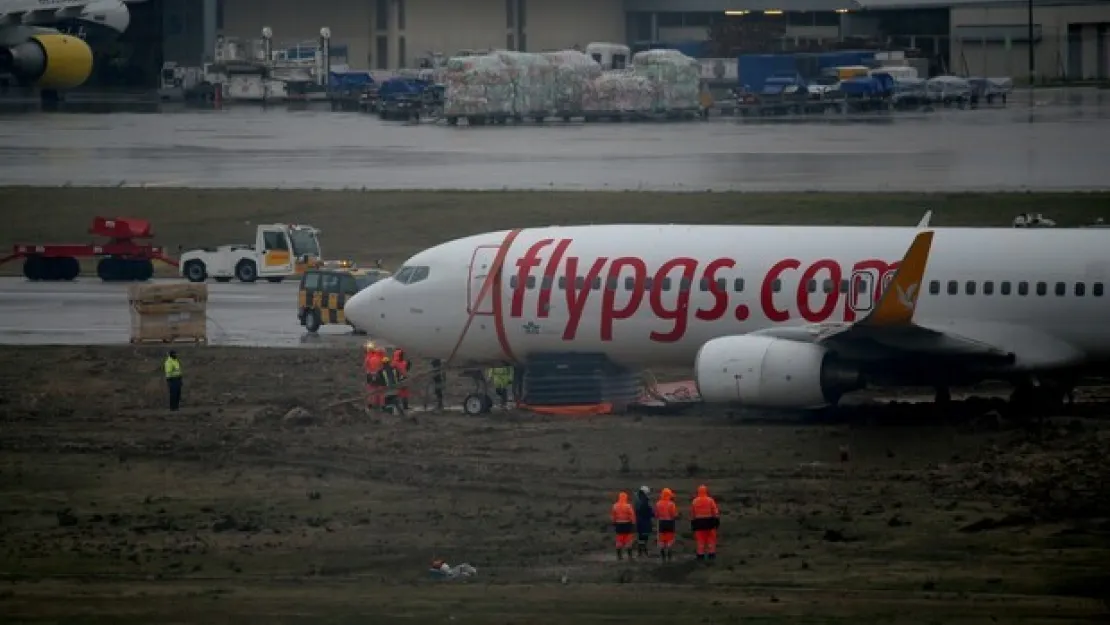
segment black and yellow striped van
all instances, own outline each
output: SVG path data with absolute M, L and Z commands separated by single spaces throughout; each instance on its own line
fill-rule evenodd
M 345 320 L 343 308 L 347 300 L 359 291 L 390 274 L 382 269 L 319 268 L 310 268 L 303 273 L 298 290 L 297 313 L 299 322 L 307 331 L 315 333 L 322 325 L 351 325 Z M 357 333 L 361 330 L 352 326 Z

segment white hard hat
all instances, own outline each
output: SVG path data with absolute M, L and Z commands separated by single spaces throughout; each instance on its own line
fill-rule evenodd
M 651 491 L 649 487 L 645 485 L 642 485 L 639 490 L 645 494 L 650 494 Z

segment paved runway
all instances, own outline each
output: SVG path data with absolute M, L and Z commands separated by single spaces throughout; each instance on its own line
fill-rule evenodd
M 36 345 L 47 344 L 63 345 L 126 344 L 129 339 L 130 318 L 125 284 L 105 284 L 97 279 L 80 280 L 70 283 L 33 283 L 20 278 L 0 278 L 0 344 Z M 353 336 L 345 326 L 324 326 L 318 336 L 309 335 L 297 322 L 295 314 L 296 289 L 294 284 L 255 283 L 250 285 L 209 283 L 208 334 L 210 345 L 309 347 L 339 347 L 358 344 L 366 338 Z
M 705 123 L 643 124 L 593 124 L 552 122 L 543 126 L 458 128 L 429 124 L 382 123 L 371 115 L 239 106 L 223 111 L 189 111 L 173 114 L 41 114 L 0 117 L 0 184 L 63 185 L 139 185 L 184 187 L 649 189 L 670 190 L 921 190 L 1110 189 L 1106 168 L 1110 157 L 1110 91 L 1088 90 L 1035 90 L 1031 107 L 1026 92 L 1016 93 L 1006 109 L 950 110 L 885 117 L 872 115 L 851 121 L 834 114 L 810 123 L 744 122 L 729 117 Z

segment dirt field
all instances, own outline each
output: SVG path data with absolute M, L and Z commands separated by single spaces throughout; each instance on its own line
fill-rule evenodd
M 1085 417 L 1057 419 L 1039 436 L 999 426 L 994 419 L 931 428 L 853 425 L 739 424 L 714 416 L 560 419 L 503 413 L 484 418 L 424 415 L 405 420 L 373 418 L 341 400 L 357 397 L 358 365 L 348 353 L 322 350 L 184 349 L 185 407 L 179 414 L 165 411 L 159 349 L 0 347 L 0 573 L 0 608 L 7 621 L 39 623 L 210 623 L 236 621 L 279 623 L 528 623 L 613 622 L 624 616 L 646 623 L 1102 623 L 1110 610 L 1110 469 L 1105 461 L 1110 425 Z M 690 537 L 680 537 L 680 562 L 615 562 L 606 514 L 617 490 L 669 486 L 686 502 L 700 482 L 708 485 L 724 510 L 720 559 L 712 569 L 689 563 Z M 435 581 L 425 571 L 433 557 L 476 565 L 479 575 L 468 581 Z M 851 451 L 848 463 L 837 457 L 843 444 Z
M 255 223 L 308 222 L 320 228 L 324 255 L 330 258 L 350 258 L 366 263 L 381 257 L 392 267 L 416 252 L 455 237 L 487 231 L 517 227 L 609 222 L 842 224 L 915 225 L 927 209 L 933 209 L 935 225 L 1008 226 L 1016 213 L 1041 212 L 1064 225 L 1086 224 L 1098 217 L 1110 218 L 1110 193 L 920 194 L 818 194 L 670 193 L 609 192 L 468 192 L 183 190 L 177 189 L 0 187 L 0 206 L 4 210 L 5 226 L 0 232 L 0 250 L 16 242 L 83 242 L 91 240 L 86 231 L 94 215 L 149 218 L 153 223 L 157 243 L 176 253 L 177 248 L 253 241 Z M 4 267 L 8 273 L 19 272 L 18 263 Z M 43 209 L 49 207 L 49 218 L 44 220 Z

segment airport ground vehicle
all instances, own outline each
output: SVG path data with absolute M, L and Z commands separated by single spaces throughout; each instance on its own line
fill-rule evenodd
M 12 254 L 0 259 L 0 264 L 19 258 L 24 258 L 23 273 L 28 280 L 37 281 L 75 280 L 81 273 L 79 258 L 98 258 L 97 274 L 103 281 L 141 281 L 150 279 L 154 273 L 153 261 L 157 260 L 175 266 L 178 262 L 165 255 L 164 248 L 138 242 L 139 239 L 149 239 L 153 237 L 150 222 L 142 219 L 102 217 L 95 217 L 88 233 L 110 239 L 106 243 L 54 244 L 19 243 L 14 246 Z
M 379 280 L 389 276 L 389 272 L 382 269 L 360 269 L 347 262 L 325 263 L 318 267 L 307 269 L 302 275 L 298 291 L 297 308 L 298 322 L 310 332 L 316 333 L 322 325 L 332 325 L 349 324 L 357 333 L 361 330 L 345 319 L 344 308 L 347 300 L 359 291 Z
M 190 250 L 182 254 L 179 260 L 180 274 L 191 282 L 202 282 L 211 277 L 220 282 L 227 282 L 234 278 L 244 282 L 254 282 L 260 277 L 274 283 L 299 274 L 307 267 L 320 260 L 319 230 L 309 225 L 277 223 L 257 225 L 255 244 L 236 244 Z

